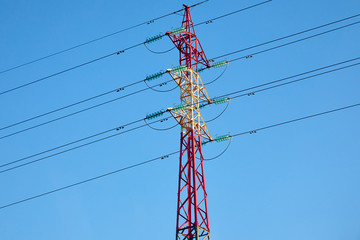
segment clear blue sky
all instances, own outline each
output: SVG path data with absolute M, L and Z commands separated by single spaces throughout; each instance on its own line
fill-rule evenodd
M 212 239 L 281 240 L 360 240 L 360 148 L 359 133 L 360 108 L 355 108 L 234 139 L 230 148 L 221 158 L 205 163 Z M 0 240 L 129 239 L 174 239 L 177 195 L 178 156 L 176 156 L 38 199 L 0 210 Z M 0 70 L 5 69 L 175 10 L 194 1 L 84 1 L 10 1 L 0 0 Z M 180 127 L 168 131 L 160 132 L 145 128 L 0 175 L 0 206 L 15 201 L 174 151 L 178 150 Z M 0 127 L 4 126 L 126 84 L 143 79 L 146 75 L 178 64 L 178 53 L 174 51 L 161 55 L 155 55 L 141 47 L 0 97 Z M 224 116 L 208 125 L 213 136 L 240 132 L 343 106 L 359 103 L 359 66 L 232 101 Z M 197 34 L 209 58 L 360 13 L 359 0 L 336 1 L 332 0 L 304 1 L 275 0 L 271 3 L 197 28 Z M 230 64 L 223 77 L 206 89 L 211 97 L 296 74 L 360 56 L 360 29 L 358 25 Z M 146 92 L 0 141 L 0 163 L 15 160 L 143 117 L 147 114 L 179 103 L 179 94 L 176 90 L 169 93 Z M 181 25 L 181 16 L 174 16 L 127 32 L 82 48 L 0 75 L 0 91 L 5 90 L 145 40 L 146 38 Z M 211 1 L 192 10 L 193 22 L 199 22 L 261 1 Z M 90 103 L 0 132 L 3 135 L 115 97 L 114 94 Z M 206 157 L 214 156 L 223 150 L 227 143 L 207 145 L 204 149 Z M 171 41 L 165 38 L 149 47 L 161 51 L 172 47 Z M 224 106 L 204 108 L 205 119 L 215 117 Z M 202 74 L 204 82 L 212 80 L 220 73 L 221 69 Z M 170 126 L 174 121 L 168 121 L 156 127 Z M 254 52 L 249 51 L 234 56 L 241 56 Z

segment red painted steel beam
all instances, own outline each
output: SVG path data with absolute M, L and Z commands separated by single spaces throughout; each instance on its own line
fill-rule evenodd
M 205 239 L 210 240 L 210 233 L 207 198 L 201 139 L 200 133 L 195 133 L 193 128 L 182 132 L 180 138 L 180 148 L 179 171 L 176 231 L 176 240 Z M 210 65 L 202 48 L 199 40 L 196 35 L 194 25 L 191 16 L 189 7 L 184 4 L 185 10 L 182 25 L 186 31 L 174 34 L 171 31 L 166 33 L 179 51 L 179 59 L 180 65 L 185 65 L 189 68 L 197 72 L 200 64 L 210 68 Z

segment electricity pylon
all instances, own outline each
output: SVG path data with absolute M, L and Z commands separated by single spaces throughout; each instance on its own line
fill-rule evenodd
M 201 106 L 201 102 L 212 103 L 210 99 L 199 75 L 199 65 L 203 65 L 202 69 L 210 67 L 209 63 L 198 39 L 196 36 L 193 22 L 190 13 L 189 7 L 184 5 L 185 11 L 182 23 L 182 27 L 177 30 L 166 33 L 179 51 L 180 57 L 180 66 L 176 69 L 168 69 L 168 72 L 180 88 L 180 95 L 181 105 L 167 109 L 181 126 L 179 174 L 178 192 L 177 213 L 176 240 L 205 239 L 210 240 L 210 232 L 208 211 L 207 194 L 205 180 L 202 147 L 202 138 L 212 142 L 211 136 L 200 111 Z

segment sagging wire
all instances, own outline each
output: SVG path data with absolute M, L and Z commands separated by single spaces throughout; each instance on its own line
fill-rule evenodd
M 65 186 L 46 192 L 36 195 L 0 206 L 0 210 L 12 206 L 41 197 L 76 186 L 108 176 L 117 173 L 133 168 L 159 160 L 167 159 L 170 156 L 180 153 L 180 151 L 176 151 L 174 152 L 141 162 L 116 170 L 109 172 L 93 177 Z M 360 106 L 360 103 L 340 108 L 327 111 L 299 118 L 284 122 L 257 129 L 259 130 L 263 130 L 284 125 L 287 124 L 323 115 L 339 111 L 351 108 Z M 249 133 L 249 131 L 245 132 L 232 135 L 231 138 Z
M 231 135 L 229 142 L 227 146 L 221 153 L 214 157 L 210 158 L 203 158 L 204 161 L 211 161 L 216 159 L 222 156 L 227 151 L 231 144 L 232 140 L 233 137 Z
M 217 156 L 209 159 L 205 159 L 203 158 L 204 161 L 213 160 L 219 157 L 225 153 L 229 147 L 231 143 L 232 138 L 235 137 L 247 134 L 255 134 L 259 131 L 275 127 L 281 126 L 287 124 L 292 123 L 319 116 L 339 111 L 351 108 L 360 106 L 360 103 L 356 104 L 355 104 L 327 111 L 302 117 L 295 119 L 275 124 L 270 125 L 263 127 L 247 131 L 231 135 L 226 135 L 218 137 L 213 140 L 208 141 L 203 143 L 203 145 L 205 145 L 212 142 L 220 142 L 229 140 L 230 141 L 228 145 L 222 153 L 221 153 Z
M 0 74 L 22 67 L 29 65 L 36 62 L 61 54 L 72 50 L 98 41 L 103 39 L 108 38 L 123 32 L 139 27 L 145 25 L 145 26 L 153 23 L 158 20 L 165 18 L 172 15 L 179 15 L 179 12 L 183 12 L 183 8 L 173 12 L 165 14 L 143 22 L 116 31 L 96 38 L 87 41 L 62 50 L 57 51 L 39 58 L 31 60 L 27 62 L 0 71 Z M 198 3 L 192 5 L 188 8 L 192 8 L 202 4 L 209 1 L 210 0 L 206 0 Z M 182 13 L 181 16 L 183 16 Z
M 150 53 L 159 54 L 164 54 L 169 52 L 175 49 L 176 48 L 175 46 L 167 50 L 163 51 L 154 51 L 149 48 L 145 42 L 144 45 L 148 51 L 152 52 Z
M 144 88 L 139 90 L 119 97 L 100 103 L 84 109 L 65 115 L 33 126 L 2 136 L 0 136 L 0 140 L 32 129 L 42 126 L 43 126 L 56 121 L 75 115 L 86 111 L 92 109 L 96 108 L 101 106 L 124 98 L 150 89 L 155 90 L 153 91 L 168 92 L 173 90 L 178 87 L 177 86 L 173 89 L 165 91 L 157 90 L 153 89 L 148 87 L 149 88 Z M 153 74 L 149 75 L 143 80 L 139 81 L 135 83 L 129 84 L 126 86 L 131 86 L 142 82 L 143 81 L 148 81 L 156 79 L 160 77 L 166 73 L 167 72 L 160 72 Z M 53 111 L 40 115 L 37 116 L 15 124 L 9 125 L 12 126 L 17 125 L 24 122 L 37 118 L 40 116 L 43 116 L 53 112 L 58 111 L 57 110 Z M 179 71 L 183 70 L 184 66 L 180 66 L 173 68 L 173 71 Z M 125 90 L 125 89 L 126 88 L 122 87 L 115 90 L 109 91 L 108 93 L 115 91 L 118 92 Z M 68 108 L 66 107 L 71 106 L 73 105 L 69 105 L 67 106 L 60 109 Z M 0 129 L 0 130 L 10 127 L 8 126 L 5 127 Z M 167 83 L 172 81 L 173 80 L 168 80 Z
M 225 149 L 219 154 L 214 157 L 210 158 L 201 158 L 205 161 L 209 161 L 214 160 L 218 158 L 224 154 L 228 149 L 230 147 L 233 136 L 229 135 L 226 135 L 218 137 L 213 140 L 208 141 L 201 144 L 204 146 L 209 143 L 216 142 L 220 142 L 229 140 L 229 143 Z M 199 160 L 202 160 L 198 157 L 195 157 Z
M 93 138 L 94 136 L 98 136 L 102 135 L 111 131 L 119 131 L 121 132 L 117 133 L 107 136 L 76 146 L 55 153 L 42 157 L 17 165 L 16 166 L 7 168 L 3 170 L 0 170 L 0 174 L 35 163 L 52 157 L 57 156 L 61 154 L 93 144 L 107 139 L 133 131 L 144 127 L 148 125 L 156 123 L 161 121 L 162 120 L 157 120 L 150 123 L 145 124 L 132 128 L 125 130 L 124 131 L 124 127 L 141 121 L 144 119 L 141 119 L 106 131 L 105 131 L 95 135 L 74 141 L 70 143 L 59 146 L 52 149 L 49 149 L 40 153 L 29 156 L 1 165 L 1 167 L 14 164 L 36 156 L 41 155 L 45 153 L 71 145 L 75 143 L 81 142 L 90 138 Z M 152 119 L 155 117 L 148 117 L 150 115 L 147 115 L 147 120 L 148 119 Z M 156 116 L 153 114 L 149 114 L 154 116 Z
M 220 78 L 221 78 L 226 71 L 228 67 L 229 63 L 228 61 L 227 63 L 224 70 L 223 71 L 218 77 L 213 80 L 209 82 L 204 84 L 205 86 L 208 85 L 209 85 L 215 82 Z
M 1 128 L 0 129 L 1 130 L 15 126 L 43 116 L 74 106 L 88 101 L 114 92 L 120 92 L 116 89 L 85 99 L 77 102 L 45 113 L 26 119 L 9 125 Z M 254 48 L 258 46 L 264 45 L 274 41 L 278 41 L 279 40 L 274 40 L 258 45 L 257 45 L 244 49 L 233 52 L 220 56 L 216 57 L 208 61 L 213 61 L 218 58 L 230 55 L 241 51 L 245 51 L 245 50 Z M 342 21 L 347 20 L 351 18 L 358 17 L 360 14 L 353 16 L 320 26 L 305 31 L 305 32 L 309 31 L 332 24 Z M 257 52 L 256 52 L 251 55 L 247 55 L 240 58 L 234 59 L 229 61 L 233 62 L 234 61 L 245 58 L 251 58 L 253 55 L 258 54 L 263 53 L 269 50 L 273 50 L 275 48 L 271 48 L 265 51 Z M 323 68 L 327 68 L 336 65 L 342 64 L 347 62 L 357 60 L 355 59 L 345 61 L 325 67 Z M 132 83 L 124 87 L 127 87 L 135 85 L 140 83 L 144 80 L 140 80 L 140 81 Z M 319 36 L 326 33 L 331 32 L 329 31 L 311 36 L 312 37 Z M 304 31 L 291 35 L 282 38 L 287 38 L 291 36 L 300 34 L 304 32 Z M 288 43 L 292 44 L 296 42 L 299 42 L 300 40 L 299 40 Z M 301 40 L 302 41 L 310 38 L 308 36 L 307 38 L 301 39 Z M 283 45 L 278 46 L 280 47 L 287 46 L 288 44 Z M 346 27 L 350 26 L 348 25 L 342 27 L 341 28 Z M 339 30 L 340 28 L 337 28 L 333 30 Z M 315 69 L 314 71 L 321 70 L 319 69 Z M 123 86 L 120 90 L 124 90 Z M 131 94 L 126 95 L 129 96 L 133 94 Z M 121 98 L 117 98 L 116 100 L 117 100 Z M 349 24 L 352 25 L 354 24 Z
M 228 98 L 228 102 L 226 106 L 220 114 L 214 118 L 210 120 L 209 120 L 205 122 L 211 122 L 217 119 L 223 114 L 224 114 L 224 113 L 227 109 L 229 105 L 231 98 Z
M 227 102 L 227 104 L 226 106 L 219 115 L 212 119 L 210 120 L 205 121 L 207 122 L 211 122 L 215 120 L 221 116 L 227 109 L 229 105 L 231 98 L 229 97 L 223 97 L 225 98 L 214 99 L 213 98 L 209 104 L 208 102 L 199 104 L 199 107 L 200 109 L 212 104 L 219 105 L 217 104 L 221 104 Z
M 148 88 L 154 91 L 159 92 L 169 92 L 175 90 L 178 86 L 177 84 L 174 88 L 167 90 L 158 90 L 153 87 L 155 86 L 151 86 L 147 84 L 147 80 L 144 80 L 144 82 Z M 161 87 L 163 86 L 168 84 L 166 83 L 173 82 L 173 80 L 169 80 L 169 81 L 164 82 L 158 85 L 154 85 L 157 86 Z
M 178 126 L 177 122 L 175 125 L 168 128 L 161 129 L 159 128 L 155 128 L 151 126 L 148 123 L 145 117 L 144 121 L 148 127 L 154 130 L 159 131 L 165 131 L 170 130 L 176 127 L 177 126 Z M 172 117 L 169 117 L 165 118 L 159 121 L 162 122 L 167 121 L 167 120 L 171 118 Z
M 313 75 L 292 81 L 265 88 L 252 92 L 239 95 L 230 98 L 233 99 L 244 96 L 251 96 L 258 92 L 269 90 L 274 88 L 301 81 L 307 79 L 326 74 L 347 68 L 349 68 L 360 64 L 360 63 L 355 63 L 357 64 L 354 64 L 339 68 L 335 69 L 325 72 Z M 304 73 L 300 74 L 297 74 L 297 75 L 278 80 L 263 84 L 253 87 L 234 92 L 223 95 L 224 96 L 234 95 L 234 94 L 246 91 L 251 89 L 256 88 L 277 82 L 286 80 L 287 79 L 292 78 L 296 76 L 300 76 L 304 74 Z M 30 156 L 14 161 L 10 162 L 5 165 L 8 165 L 13 164 L 13 163 L 22 161 L 31 157 L 37 156 L 46 152 L 61 148 L 70 144 L 66 144 L 52 149 L 47 150 L 43 152 Z M 336 65 L 345 63 L 359 59 L 360 58 L 357 58 L 349 60 L 343 62 L 331 65 L 330 66 L 334 66 Z M 328 68 L 329 66 L 323 68 L 312 70 L 305 73 L 308 73 L 316 71 L 317 71 L 321 69 Z M 147 118 L 152 116 L 156 116 L 158 114 L 154 113 L 146 116 Z M 211 104 L 209 103 L 201 103 L 201 107 Z M 219 103 L 224 101 L 224 99 L 217 99 L 216 101 Z M 62 153 L 58 153 L 56 154 L 45 157 L 46 158 L 48 158 Z M 253 131 L 248 133 L 252 134 L 250 133 L 256 133 L 256 131 Z M 76 148 L 70 149 L 72 150 L 78 148 L 77 146 Z M 66 150 L 62 152 L 66 152 L 70 150 Z M 162 112 L 161 114 L 165 114 L 164 113 L 165 112 L 159 111 Z M 138 120 L 142 122 L 143 119 Z M 133 123 L 130 123 L 126 125 L 129 125 Z M 218 98 L 222 96 L 217 97 Z M 157 121 L 153 122 L 154 123 Z M 147 125 L 142 125 L 145 126 Z

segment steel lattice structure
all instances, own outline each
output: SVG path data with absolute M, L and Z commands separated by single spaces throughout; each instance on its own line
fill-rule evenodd
M 209 63 L 198 39 L 196 36 L 194 26 L 191 17 L 189 7 L 184 4 L 185 10 L 182 26 L 182 30 L 169 32 L 166 33 L 179 51 L 180 57 L 180 65 L 185 67 L 178 72 L 168 68 L 168 72 L 179 87 L 181 92 L 180 97 L 182 106 L 167 109 L 181 126 L 179 174 L 178 192 L 177 213 L 176 240 L 203 239 L 210 240 L 210 232 L 208 211 L 207 194 L 205 180 L 202 147 L 202 139 L 213 140 L 201 115 L 199 102 L 204 101 L 211 103 L 210 99 L 203 84 L 198 72 L 199 68 L 199 64 L 209 67 Z

